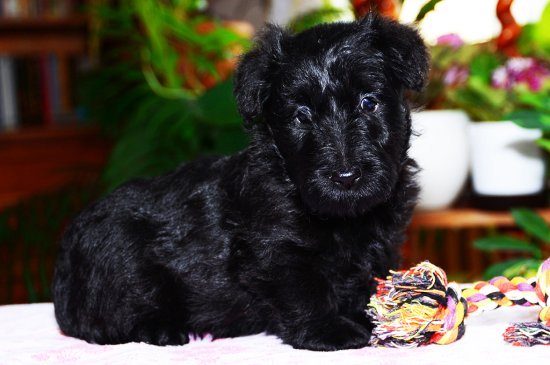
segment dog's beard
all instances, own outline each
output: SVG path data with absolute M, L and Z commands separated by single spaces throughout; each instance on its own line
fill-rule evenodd
M 348 190 L 335 185 L 330 179 L 323 178 L 315 174 L 300 184 L 300 196 L 303 202 L 313 214 L 324 216 L 349 217 L 354 217 L 365 213 L 374 207 L 389 200 L 398 176 L 390 171 L 380 171 L 376 172 L 372 172 L 362 177 L 360 182 Z

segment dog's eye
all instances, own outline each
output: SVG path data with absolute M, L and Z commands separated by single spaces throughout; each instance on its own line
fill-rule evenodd
M 361 100 L 360 107 L 363 111 L 368 112 L 372 112 L 376 111 L 378 107 L 378 103 L 377 102 L 374 98 L 368 96 L 366 97 L 365 97 Z
M 301 108 L 299 109 L 298 109 L 295 115 L 295 121 L 298 123 L 303 124 L 307 124 L 311 122 L 311 114 L 308 108 Z

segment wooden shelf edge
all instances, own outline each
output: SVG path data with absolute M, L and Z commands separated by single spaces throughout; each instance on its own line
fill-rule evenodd
M 44 139 L 48 140 L 60 138 L 63 139 L 73 137 L 95 135 L 100 135 L 100 127 L 92 124 L 70 124 L 72 125 L 60 126 L 38 127 L 23 128 L 10 131 L 5 131 L 0 133 L 0 143 L 15 143 L 25 141 L 31 141 Z
M 509 212 L 484 211 L 473 209 L 450 209 L 452 210 L 432 211 L 417 211 L 414 215 L 410 227 L 413 229 L 458 229 L 488 227 L 511 227 L 515 226 L 514 220 Z M 548 222 L 550 222 L 550 209 L 534 209 Z
M 85 54 L 87 48 L 88 38 L 87 34 L 90 26 L 88 15 L 80 14 L 75 15 L 61 16 L 13 17 L 0 17 L 0 53 L 8 55 L 18 56 L 53 53 L 72 55 L 70 54 L 79 55 Z
M 81 15 L 58 16 L 12 17 L 0 17 L 0 32 L 16 32 L 21 31 L 25 32 L 41 30 L 61 30 L 66 31 L 69 29 L 78 29 L 85 30 L 88 26 L 88 17 L 83 14 Z

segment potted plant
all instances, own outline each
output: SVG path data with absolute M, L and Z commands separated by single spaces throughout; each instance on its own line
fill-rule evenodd
M 535 143 L 542 135 L 540 130 L 523 128 L 512 121 L 509 117 L 523 110 L 528 110 L 531 106 L 527 101 L 531 98 L 537 98 L 550 92 L 550 70 L 542 63 L 533 58 L 521 57 L 512 57 L 483 70 L 488 78 L 485 82 L 473 75 L 469 83 L 464 88 L 456 90 L 455 102 L 463 106 L 475 119 L 485 122 L 472 124 L 470 128 L 470 144 L 473 157 L 472 164 L 472 176 L 474 189 L 478 194 L 488 196 L 515 196 L 539 194 L 544 188 L 544 162 L 542 152 Z
M 473 189 L 477 196 L 482 198 L 499 197 L 526 197 L 540 194 L 544 189 L 544 163 L 543 154 L 535 142 L 542 137 L 540 125 L 542 116 L 548 116 L 548 96 L 550 92 L 550 68 L 546 58 L 532 52 L 525 52 L 521 47 L 513 48 L 509 42 L 502 46 L 501 37 L 483 44 L 469 45 L 448 42 L 434 47 L 432 51 L 434 59 L 442 65 L 444 71 L 439 77 L 440 83 L 432 83 L 426 98 L 438 106 L 463 109 L 475 122 L 470 125 L 469 135 Z M 550 11 L 549 5 L 539 23 L 543 25 Z M 453 55 L 451 64 L 446 64 L 446 58 L 451 51 Z M 541 47 L 533 47 L 531 38 L 531 48 L 540 52 Z M 526 42 L 521 37 L 518 46 Z M 525 129 L 527 125 L 534 129 Z
M 467 72 L 459 64 L 457 60 L 465 59 L 468 55 L 468 48 L 463 47 L 463 42 L 458 36 L 452 35 L 439 37 L 436 45 L 431 46 L 432 64 L 428 86 L 422 94 L 416 95 L 414 103 L 422 106 L 426 109 L 412 113 L 413 129 L 415 133 L 412 138 L 410 151 L 410 155 L 417 161 L 421 169 L 418 175 L 419 182 L 421 189 L 419 198 L 418 209 L 423 210 L 439 210 L 450 206 L 460 194 L 467 179 L 470 168 L 467 131 L 469 122 L 469 118 L 466 112 L 446 103 L 446 91 L 465 80 L 468 76 Z
M 533 92 L 523 89 L 519 96 L 524 107 L 513 111 L 507 117 L 522 128 L 538 129 L 543 133 L 543 137 L 536 142 L 546 150 L 550 151 L 550 103 L 549 86 L 550 80 L 548 73 L 548 68 L 545 70 L 538 70 L 538 73 L 542 73 L 543 77 L 535 78 L 530 74 L 529 82 L 533 85 L 529 88 L 537 90 Z M 528 54 L 540 59 L 550 60 L 550 3 L 546 7 L 540 19 L 537 23 L 526 25 L 523 29 L 519 44 L 520 51 L 524 54 Z
M 90 120 L 98 121 L 114 141 L 114 146 L 101 180 L 109 191 L 130 178 L 160 174 L 174 168 L 182 162 L 204 154 L 226 154 L 239 150 L 248 143 L 233 96 L 231 74 L 238 53 L 250 43 L 248 27 L 241 24 L 235 31 L 235 23 L 228 24 L 204 15 L 205 2 L 200 0 L 170 1 L 145 0 L 141 1 L 126 0 L 113 3 L 101 3 L 92 9 L 100 26 L 97 37 L 105 46 L 98 64 L 80 83 L 81 98 Z

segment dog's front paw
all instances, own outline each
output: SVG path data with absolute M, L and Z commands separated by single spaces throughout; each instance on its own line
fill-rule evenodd
M 344 317 L 337 317 L 335 319 L 316 324 L 295 332 L 296 337 L 284 339 L 295 348 L 312 350 L 317 351 L 333 351 L 337 350 L 361 348 L 368 345 L 371 333 L 367 328 Z
M 188 335 L 179 330 L 171 328 L 143 327 L 139 329 L 134 332 L 132 336 L 131 341 L 136 342 L 143 342 L 149 344 L 160 346 L 175 345 L 182 345 L 188 343 L 189 339 Z

